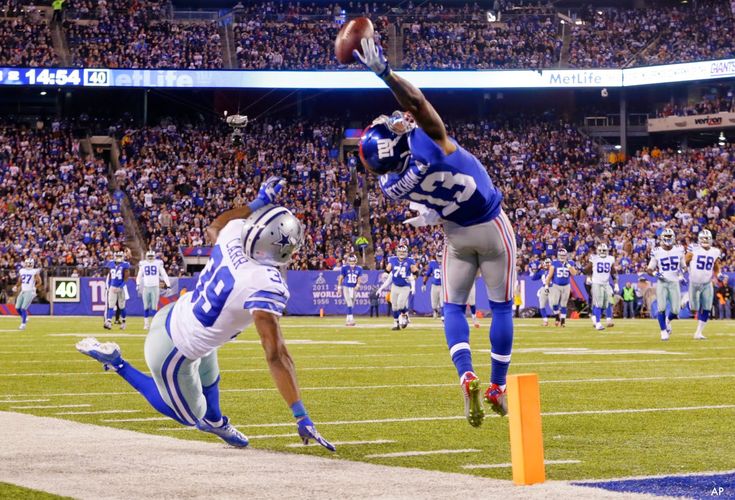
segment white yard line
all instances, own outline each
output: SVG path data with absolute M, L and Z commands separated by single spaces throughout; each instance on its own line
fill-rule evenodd
M 134 413 L 139 413 L 141 410 L 127 409 L 120 409 L 118 410 L 104 410 L 92 411 L 70 412 L 59 412 L 53 415 L 86 415 L 109 414 Z
M 145 337 L 148 335 L 145 333 L 140 334 L 128 333 L 98 333 L 90 332 L 88 333 L 64 333 L 46 334 L 46 336 L 51 337 L 80 337 L 85 338 L 85 337 L 108 338 L 120 338 L 141 337 Z
M 138 418 L 116 419 L 104 419 L 100 422 L 109 423 L 116 423 L 139 422 L 162 421 L 171 421 L 172 419 L 165 417 L 146 417 L 142 418 Z
M 373 454 L 365 455 L 365 458 L 399 458 L 406 457 L 427 456 L 431 455 L 454 454 L 479 453 L 483 450 L 475 449 L 441 449 L 439 450 L 415 451 L 400 452 L 377 454 Z
M 49 399 L 27 399 L 23 400 L 4 400 L 0 401 L 0 403 L 11 403 L 9 404 L 40 402 L 48 402 L 51 400 Z
M 380 444 L 389 444 L 397 442 L 393 440 L 377 439 L 379 440 L 357 441 L 331 441 L 331 444 L 338 446 L 352 446 Z M 304 447 L 304 443 L 294 443 L 286 445 L 286 447 L 291 448 L 300 448 Z M 317 443 L 311 442 L 308 446 L 321 446 Z
M 70 404 L 68 405 L 43 405 L 21 406 L 11 406 L 10 409 L 14 409 L 18 410 L 25 409 L 51 409 L 72 408 L 76 408 L 91 407 L 91 404 Z
M 512 463 L 501 463 L 497 464 L 472 464 L 460 466 L 464 469 L 470 470 L 479 469 L 486 469 L 507 468 L 512 467 Z M 579 460 L 544 460 L 545 465 L 568 464 L 577 464 L 582 462 Z

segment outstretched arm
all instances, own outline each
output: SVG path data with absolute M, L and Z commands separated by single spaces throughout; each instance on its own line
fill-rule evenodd
M 363 55 L 356 50 L 353 53 L 354 57 L 359 60 L 366 66 L 377 74 L 389 87 L 403 109 L 411 114 L 417 123 L 429 137 L 433 139 L 443 150 L 446 155 L 456 151 L 456 146 L 449 139 L 443 121 L 434 108 L 418 88 L 392 71 L 380 45 L 376 45 L 372 38 L 366 38 L 361 41 Z

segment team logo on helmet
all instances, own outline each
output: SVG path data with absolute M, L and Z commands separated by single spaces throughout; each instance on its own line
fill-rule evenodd
M 410 157 L 407 133 L 413 128 L 408 121 L 394 114 L 391 118 L 383 115 L 375 120 L 362 134 L 359 144 L 359 156 L 366 169 L 376 175 L 381 175 L 391 172 L 401 172 L 405 167 Z
M 666 228 L 661 234 L 661 240 L 664 245 L 668 246 L 672 246 L 675 242 L 675 235 L 673 230 L 669 228 Z
M 246 219 L 242 231 L 243 248 L 246 256 L 263 265 L 280 266 L 288 264 L 291 260 L 293 253 L 297 251 L 303 243 L 304 237 L 304 230 L 300 222 L 287 208 L 267 205 L 257 210 Z

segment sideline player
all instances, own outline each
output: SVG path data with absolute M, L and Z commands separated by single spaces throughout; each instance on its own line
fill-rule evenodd
M 685 252 L 683 247 L 676 244 L 674 230 L 667 228 L 661 232 L 661 245 L 653 250 L 647 269 L 648 274 L 656 278 L 656 292 L 658 313 L 657 317 L 661 332 L 661 340 L 665 341 L 669 339 L 671 332 L 671 321 L 678 318 L 681 300 L 680 281 L 684 280 L 683 269 L 685 262 Z M 670 311 L 667 317 L 667 302 L 670 307 Z
M 429 263 L 423 278 L 422 292 L 426 291 L 427 282 L 430 282 L 431 287 L 430 291 L 431 303 L 433 314 L 433 319 L 441 318 L 444 322 L 443 306 L 444 306 L 442 291 L 442 272 L 441 263 L 443 256 L 443 251 L 438 249 L 434 258 Z
M 297 218 L 286 208 L 271 205 L 282 186 L 277 177 L 271 177 L 261 187 L 257 198 L 247 206 L 229 210 L 217 217 L 207 229 L 209 239 L 216 242 L 208 262 L 198 279 L 195 291 L 185 293 L 177 302 L 167 305 L 156 314 L 145 342 L 145 359 L 153 377 L 140 372 L 122 358 L 119 346 L 111 342 L 100 344 L 95 338 L 87 338 L 77 344 L 77 349 L 113 370 L 144 396 L 157 411 L 181 423 L 218 436 L 232 446 L 243 447 L 248 446 L 248 439 L 233 426 L 220 410 L 217 349 L 254 323 L 260 337 L 270 371 L 278 390 L 292 411 L 297 423 L 299 436 L 306 445 L 312 439 L 333 452 L 335 447 L 319 435 L 301 400 L 293 361 L 285 345 L 278 320 L 285 308 L 290 294 L 277 267 L 287 264 L 303 242 L 304 230 Z
M 712 281 L 720 272 L 720 265 L 719 258 L 721 254 L 720 250 L 712 245 L 712 235 L 709 230 L 705 229 L 698 233 L 698 245 L 685 255 L 685 262 L 689 267 L 689 290 L 690 308 L 692 312 L 696 312 L 698 321 L 697 328 L 693 338 L 699 340 L 704 340 L 703 330 L 708 320 L 713 306 L 714 294 L 714 289 Z
M 516 240 L 508 218 L 501 209 L 502 194 L 493 184 L 485 168 L 478 159 L 449 137 L 441 118 L 419 89 L 392 71 L 379 45 L 371 38 L 361 40 L 362 54 L 354 50 L 354 56 L 375 73 L 386 83 L 405 112 L 396 111 L 392 116 L 380 116 L 364 131 L 359 144 L 359 156 L 367 170 L 380 178 L 380 187 L 386 197 L 393 200 L 406 199 L 420 207 L 420 216 L 404 221 L 417 226 L 438 224 L 441 219 L 445 235 L 443 278 L 445 333 L 450 355 L 458 373 L 465 406 L 465 414 L 471 426 L 480 426 L 484 418 L 480 381 L 474 371 L 469 341 L 470 334 L 465 312 L 468 295 L 479 269 L 484 279 L 493 316 L 490 333 L 492 371 L 491 384 L 484 395 L 493 410 L 502 415 L 507 413 L 505 385 L 511 354 L 513 334 L 512 303 L 516 271 Z
M 572 263 L 568 261 L 568 253 L 566 249 L 562 248 L 557 252 L 557 259 L 551 263 L 548 274 L 545 280 L 545 284 L 547 289 L 551 286 L 549 296 L 549 300 L 552 306 L 552 310 L 555 317 L 555 326 L 565 327 L 568 302 L 571 294 L 570 277 L 578 274 Z
M 591 283 L 591 287 L 593 310 L 593 316 L 594 326 L 596 330 L 601 331 L 606 328 L 602 326 L 601 319 L 602 311 L 607 309 L 613 298 L 612 292 L 618 293 L 619 287 L 616 268 L 614 268 L 615 258 L 609 254 L 609 249 L 606 243 L 602 243 L 597 246 L 596 254 L 590 257 L 590 261 L 586 269 L 586 274 L 592 274 Z M 607 327 L 613 326 L 611 315 L 607 315 Z M 614 283 L 614 289 L 611 289 L 610 282 L 611 276 Z
M 539 303 L 539 311 L 543 322 L 543 326 L 548 326 L 548 313 L 547 309 L 549 304 L 550 292 L 548 287 L 546 284 L 547 278 L 552 261 L 547 258 L 543 262 L 540 268 L 533 270 L 534 263 L 531 268 L 532 272 L 530 278 L 533 281 L 541 280 L 543 286 L 537 291 L 537 296 Z
M 25 330 L 27 323 L 28 315 L 27 311 L 36 295 L 36 290 L 41 287 L 42 283 L 40 276 L 40 269 L 35 269 L 33 258 L 28 258 L 23 261 L 23 266 L 18 272 L 18 283 L 13 287 L 13 291 L 18 293 L 15 304 L 16 309 L 21 317 L 21 323 L 18 330 Z
M 390 293 L 391 295 L 394 323 L 392 330 L 396 330 L 405 329 L 408 325 L 408 299 L 413 287 L 412 280 L 413 274 L 418 272 L 414 259 L 408 256 L 408 248 L 404 245 L 399 245 L 396 249 L 396 256 L 389 258 L 385 271 L 390 275 L 392 282 Z
M 143 297 L 144 317 L 144 329 L 149 329 L 151 318 L 155 316 L 158 306 L 160 295 L 160 282 L 163 281 L 167 289 L 171 288 L 170 280 L 166 272 L 162 261 L 156 258 L 155 251 L 149 250 L 146 254 L 146 260 L 140 263 L 136 281 L 138 292 Z
M 359 279 L 363 272 L 362 267 L 357 265 L 358 260 L 355 255 L 350 255 L 347 260 L 347 265 L 343 265 L 341 269 L 341 273 L 338 279 L 338 293 L 342 293 L 347 307 L 346 326 L 355 326 L 356 324 L 354 320 L 353 313 L 354 302 L 356 293 L 360 286 Z
M 124 260 L 124 252 L 119 251 L 114 253 L 114 260 L 107 263 L 107 266 L 110 270 L 108 275 L 107 286 L 108 286 L 106 315 L 104 324 L 104 328 L 108 330 L 112 328 L 112 318 L 114 314 L 114 307 L 120 308 L 121 322 L 120 329 L 126 329 L 126 318 L 127 314 L 126 307 L 126 283 L 130 274 L 130 264 Z

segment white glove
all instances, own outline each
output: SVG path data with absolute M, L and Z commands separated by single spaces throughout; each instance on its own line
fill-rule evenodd
M 617 283 L 615 283 L 613 289 L 616 294 L 620 292 L 619 284 Z
M 377 75 L 381 78 L 385 78 L 389 75 L 391 70 L 387 60 L 383 54 L 382 46 L 376 45 L 373 38 L 363 38 L 361 41 L 361 45 L 363 54 L 356 50 L 353 50 L 353 56 Z
M 423 294 L 424 293 L 426 292 L 426 286 L 425 284 L 421 286 L 421 290 Z
M 549 295 L 550 291 L 548 286 L 544 286 L 543 290 L 545 294 Z

